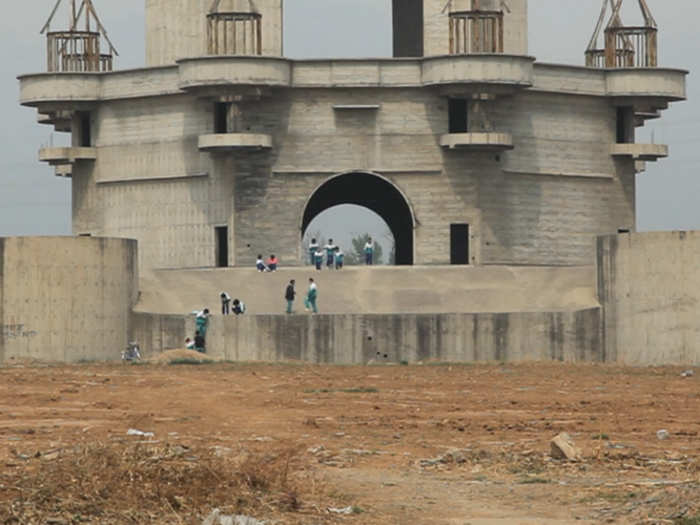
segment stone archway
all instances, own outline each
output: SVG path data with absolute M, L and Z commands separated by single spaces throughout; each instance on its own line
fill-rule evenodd
M 332 207 L 344 204 L 353 204 L 367 208 L 378 214 L 386 223 L 391 231 L 395 241 L 395 264 L 400 265 L 412 265 L 414 260 L 414 217 L 410 206 L 402 192 L 390 181 L 378 175 L 366 172 L 351 172 L 332 177 L 319 186 L 310 197 L 304 210 L 301 228 L 302 237 L 312 220 L 319 214 Z

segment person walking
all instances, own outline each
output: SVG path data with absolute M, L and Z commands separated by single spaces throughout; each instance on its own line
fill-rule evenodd
M 320 248 L 319 246 L 314 253 L 314 259 L 316 270 L 320 270 L 322 269 L 323 257 L 323 253 Z
M 333 239 L 329 239 L 328 243 L 324 246 L 326 253 L 326 264 L 328 269 L 332 270 L 334 267 L 335 254 L 337 247 L 333 242 Z
M 367 241 L 364 248 L 366 261 L 366 265 L 370 266 L 371 265 L 373 264 L 374 244 L 374 242 L 370 236 Z
M 314 238 L 313 237 L 308 247 L 308 249 L 310 260 L 310 264 L 313 265 L 315 264 L 315 256 L 316 252 L 320 247 L 316 239 Z
M 293 305 L 295 298 L 296 294 L 295 287 L 295 280 L 291 280 L 287 286 L 285 294 L 285 298 L 287 302 L 287 306 L 286 313 L 291 315 L 293 312 Z
M 317 304 L 318 290 L 317 286 L 313 278 L 309 278 L 309 288 L 305 302 L 306 309 L 307 311 L 311 310 L 315 314 L 319 313 L 318 312 Z
M 231 298 L 229 294 L 224 291 L 220 292 L 220 297 L 222 305 L 222 315 L 229 315 L 230 311 L 230 306 Z

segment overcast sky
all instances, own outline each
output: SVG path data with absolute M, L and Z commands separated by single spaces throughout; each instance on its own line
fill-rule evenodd
M 0 22 L 0 114 L 2 118 L 0 150 L 0 236 L 70 234 L 70 180 L 53 177 L 51 168 L 37 161 L 37 151 L 42 144 L 64 140 L 47 126 L 36 124 L 36 110 L 19 107 L 17 74 L 45 71 L 45 40 L 38 34 L 55 0 L 31 0 L 12 4 L 12 17 L 7 12 Z M 648 0 L 660 28 L 660 66 L 689 68 L 688 101 L 672 105 L 660 121 L 649 124 L 639 134 L 639 141 L 652 140 L 671 145 L 671 158 L 648 164 L 648 171 L 638 177 L 638 228 L 642 230 L 663 229 L 700 229 L 700 91 L 693 72 L 700 71 L 700 42 L 696 26 L 700 13 L 700 3 L 696 0 Z M 348 57 L 391 56 L 391 31 L 390 0 L 285 0 L 285 55 L 296 58 L 327 56 Z M 530 0 L 530 53 L 543 62 L 582 64 L 583 54 L 600 9 L 600 0 Z M 117 65 L 120 69 L 142 66 L 144 62 L 144 0 L 93 0 L 120 54 Z M 637 21 L 636 1 L 629 0 L 627 21 Z

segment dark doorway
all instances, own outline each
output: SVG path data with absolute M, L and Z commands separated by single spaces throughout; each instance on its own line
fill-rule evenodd
M 451 265 L 469 265 L 469 224 L 452 224 L 450 227 L 451 251 Z
M 617 110 L 616 137 L 617 143 L 621 144 L 634 142 L 635 127 L 634 124 L 634 108 L 630 107 L 618 107 Z
M 217 267 L 228 267 L 228 229 L 225 225 L 221 227 L 215 227 L 216 247 L 216 263 Z
M 219 134 L 224 134 L 228 132 L 227 126 L 227 122 L 228 104 L 224 103 L 214 103 L 214 133 Z
M 381 177 L 372 174 L 361 172 L 353 172 L 332 178 L 318 188 L 311 197 L 305 209 L 302 224 L 302 238 L 313 218 L 322 212 L 332 207 L 344 204 L 353 204 L 370 209 L 382 218 L 390 229 L 395 241 L 395 265 L 413 265 L 413 217 L 410 207 L 402 194 L 392 183 Z
M 90 112 L 80 112 L 80 147 L 92 147 L 91 128 L 91 116 Z
M 449 101 L 449 133 L 466 133 L 468 130 L 468 104 L 466 99 L 461 99 L 451 98 Z
M 393 56 L 397 58 L 400 57 L 422 57 L 424 52 L 423 42 L 424 36 L 423 0 L 393 0 Z

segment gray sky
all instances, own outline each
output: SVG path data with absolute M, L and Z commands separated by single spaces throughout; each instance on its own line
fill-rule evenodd
M 52 133 L 50 127 L 36 124 L 36 110 L 18 107 L 17 74 L 43 71 L 45 67 L 45 41 L 38 33 L 55 0 L 32 0 L 13 3 L 11 16 L 4 16 L 0 22 L 0 113 L 3 117 L 0 146 L 0 236 L 70 234 L 70 180 L 53 177 L 51 168 L 37 162 L 37 152 L 41 144 L 58 143 L 66 138 Z M 672 105 L 660 121 L 649 124 L 639 134 L 639 141 L 650 140 L 671 145 L 671 158 L 649 164 L 647 172 L 638 177 L 638 226 L 640 230 L 665 229 L 700 229 L 700 89 L 692 72 L 688 79 L 688 101 Z M 391 56 L 391 29 L 390 0 L 285 0 L 285 54 L 294 58 L 328 56 L 346 57 Z M 582 64 L 583 54 L 600 8 L 599 0 L 530 0 L 530 53 L 543 62 Z M 660 65 L 700 71 L 700 43 L 694 25 L 700 17 L 700 3 L 695 0 L 648 0 L 660 28 Z M 116 66 L 121 69 L 142 66 L 144 62 L 144 0 L 93 0 L 120 54 Z M 636 1 L 628 0 L 628 24 L 637 20 Z M 347 219 L 348 210 L 329 219 L 331 229 Z M 355 223 L 373 223 L 371 217 L 358 217 Z

